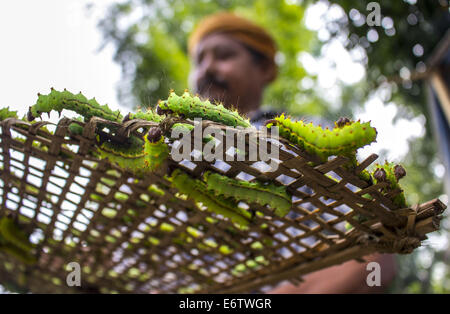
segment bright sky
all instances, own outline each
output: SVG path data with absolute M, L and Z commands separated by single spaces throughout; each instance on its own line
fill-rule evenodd
M 20 115 L 25 114 L 29 105 L 35 104 L 37 92 L 48 93 L 51 86 L 57 89 L 65 88 L 74 92 L 82 91 L 87 97 L 95 97 L 102 104 L 106 103 L 114 109 L 120 109 L 126 113 L 129 109 L 119 107 L 116 95 L 116 85 L 120 79 L 120 68 L 112 59 L 114 48 L 110 45 L 99 53 L 102 36 L 96 26 L 99 18 L 103 16 L 106 7 L 116 1 L 106 0 L 96 0 L 90 15 L 86 13 L 85 6 L 90 0 L 44 0 L 34 1 L 16 0 L 14 1 L 2 1 L 0 5 L 0 37 L 2 41 L 0 52 L 0 106 L 9 106 L 19 111 Z M 385 105 L 378 96 L 368 102 L 365 111 L 357 113 L 357 119 L 370 120 L 379 132 L 378 142 L 361 151 L 361 157 L 387 149 L 389 159 L 398 160 L 407 152 L 407 139 L 413 136 L 422 136 L 424 120 L 420 118 L 411 120 L 399 119 L 394 126 L 393 119 L 396 109 L 394 104 Z M 363 52 L 355 50 L 349 54 L 339 40 L 335 40 L 323 47 L 323 58 L 317 59 L 306 53 L 302 54 L 299 60 L 309 73 L 318 75 L 319 88 L 328 99 L 339 97 L 339 90 L 335 84 L 338 79 L 350 85 L 359 81 L 365 76 L 364 67 L 356 61 L 364 57 Z M 325 19 L 336 18 L 344 13 L 336 6 L 326 15 L 326 5 L 318 4 L 309 9 L 306 16 L 306 25 L 311 29 L 318 31 L 319 39 L 325 40 L 330 36 L 323 27 Z
M 90 98 L 95 96 L 100 103 L 107 103 L 114 109 L 119 108 L 116 96 L 115 86 L 120 78 L 120 67 L 112 61 L 113 50 L 111 46 L 97 54 L 102 38 L 96 26 L 98 20 L 107 5 L 115 1 L 105 0 L 95 0 L 96 4 L 92 14 L 88 17 L 85 10 L 86 0 L 44 0 L 34 1 L 16 0 L 14 1 L 1 1 L 0 6 L 0 38 L 2 42 L 0 52 L 0 106 L 9 106 L 19 110 L 19 114 L 25 113 L 28 107 L 36 102 L 38 92 L 48 93 L 51 86 L 57 89 L 65 88 L 74 92 L 82 91 L 86 96 Z

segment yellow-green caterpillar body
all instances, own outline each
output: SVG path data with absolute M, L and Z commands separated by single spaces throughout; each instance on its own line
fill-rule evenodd
M 28 120 L 32 121 L 43 113 L 49 113 L 52 111 L 56 111 L 60 112 L 65 109 L 73 111 L 84 117 L 85 121 L 89 121 L 93 117 L 99 117 L 107 120 L 119 122 L 123 119 L 119 111 L 113 111 L 106 105 L 101 106 L 94 98 L 89 100 L 83 95 L 81 93 L 77 94 L 73 94 L 65 89 L 61 92 L 52 88 L 50 93 L 47 95 L 38 94 L 38 99 L 35 105 L 31 106 L 28 113 Z
M 391 163 L 386 162 L 382 165 L 377 164 L 375 169 L 370 175 L 372 180 L 375 185 L 381 182 L 387 182 L 389 185 L 381 190 L 382 194 L 399 189 L 401 192 L 392 198 L 392 203 L 400 208 L 407 207 L 406 201 L 403 190 L 401 188 L 398 182 L 401 179 L 406 175 L 406 171 L 402 166 Z M 360 214 L 355 214 L 354 218 L 358 223 L 362 223 L 368 220 L 369 218 L 365 216 Z M 350 230 L 353 226 L 347 222 L 345 226 L 346 230 Z M 367 194 L 362 196 L 368 199 L 374 199 L 371 195 Z
M 250 203 L 256 203 L 263 206 L 268 205 L 272 208 L 277 216 L 284 217 L 289 211 L 292 205 L 291 197 L 288 194 L 284 186 L 277 186 L 273 184 L 263 184 L 259 182 L 250 182 L 228 178 L 228 177 L 212 172 L 206 172 L 204 175 L 204 179 L 208 190 L 212 191 L 217 196 L 231 197 L 237 200 L 241 200 Z
M 8 106 L 4 108 L 0 109 L 0 121 L 2 121 L 8 118 L 17 118 L 17 111 L 11 111 Z
M 186 133 L 185 134 L 192 132 L 194 129 L 194 125 L 189 124 L 185 123 L 175 123 L 170 130 L 176 134 Z M 212 142 L 210 141 L 215 141 L 215 138 L 211 135 L 206 135 L 208 136 L 203 137 L 202 141 L 205 143 Z
M 184 123 L 175 123 L 172 127 L 172 131 L 174 131 L 177 133 L 188 133 L 194 130 L 195 126 L 190 124 Z
M 190 178 L 186 173 L 176 168 L 172 174 L 171 178 L 173 186 L 178 189 L 180 193 L 185 194 L 196 202 L 200 202 L 208 208 L 208 210 L 214 212 L 230 219 L 234 222 L 240 225 L 245 226 L 249 224 L 251 218 L 251 214 L 243 209 L 240 209 L 237 205 L 237 203 L 229 199 L 226 199 L 220 196 L 217 196 L 207 190 L 205 184 L 199 180 Z
M 377 164 L 375 170 L 372 175 L 375 184 L 382 182 L 388 182 L 389 186 L 386 189 L 386 191 L 390 191 L 398 189 L 402 192 L 398 194 L 393 198 L 393 204 L 403 208 L 407 206 L 405 197 L 403 191 L 400 186 L 398 182 L 406 175 L 406 171 L 403 167 L 399 165 L 395 165 L 386 161 L 383 165 Z
M 143 145 L 132 144 L 130 149 L 110 142 L 106 142 L 101 145 L 98 150 L 100 158 L 105 159 L 105 158 L 115 163 L 122 168 L 130 171 L 140 176 L 144 175 L 149 172 L 152 172 L 161 167 L 169 155 L 169 149 L 164 140 L 164 136 L 161 135 L 161 130 L 157 127 L 153 127 L 144 137 L 144 141 Z M 139 141 L 140 140 L 134 137 L 133 138 Z
M 237 126 L 246 127 L 250 127 L 251 125 L 248 119 L 241 117 L 237 111 L 230 110 L 226 109 L 221 103 L 216 105 L 207 100 L 202 100 L 197 96 L 193 96 L 186 90 L 181 97 L 173 92 L 171 92 L 167 100 L 159 102 L 158 106 L 160 110 L 165 111 L 169 110 L 177 114 L 180 114 L 190 119 L 201 118 L 225 124 L 226 125 L 235 127 Z
M 376 129 L 370 126 L 370 122 L 363 123 L 359 122 L 346 122 L 340 123 L 336 122 L 336 126 L 332 130 L 328 129 L 324 129 L 320 126 L 315 126 L 311 123 L 306 123 L 302 121 L 293 121 L 289 118 L 285 118 L 284 114 L 270 121 L 267 125 L 268 129 L 276 125 L 279 129 L 279 134 L 306 151 L 319 157 L 322 161 L 326 161 L 330 155 L 352 155 L 359 148 L 369 144 L 375 140 L 377 134 Z
M 15 258 L 21 262 L 27 265 L 31 265 L 36 263 L 37 262 L 37 258 L 29 252 L 21 250 L 21 249 L 9 243 L 0 246 L 0 251 L 4 252 Z
M 4 216 L 0 220 L 0 233 L 3 238 L 8 242 L 21 249 L 25 251 L 29 251 L 33 250 L 33 245 L 29 241 L 28 237 L 25 232 L 20 229 L 14 221 L 14 219 L 9 217 Z
M 138 119 L 150 121 L 159 123 L 163 121 L 164 117 L 164 116 L 157 114 L 153 109 L 149 108 L 146 112 L 139 110 L 135 113 L 130 113 L 125 116 L 123 120 L 123 122 L 125 122 L 129 120 Z

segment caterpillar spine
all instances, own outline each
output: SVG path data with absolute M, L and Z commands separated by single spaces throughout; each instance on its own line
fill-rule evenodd
M 171 91 L 167 100 L 159 102 L 158 106 L 160 110 L 164 111 L 168 110 L 180 115 L 180 114 L 190 119 L 201 118 L 212 121 L 222 123 L 226 125 L 235 127 L 237 126 L 246 127 L 251 127 L 249 120 L 241 117 L 237 111 L 226 109 L 221 103 L 213 104 L 208 100 L 202 100 L 197 96 L 192 96 L 187 90 L 180 96 Z
M 273 184 L 269 184 L 265 185 L 259 182 L 250 182 L 228 178 L 219 174 L 210 172 L 206 172 L 204 175 L 207 189 L 213 192 L 217 196 L 221 196 L 234 198 L 236 200 L 242 200 L 251 203 L 256 203 L 263 206 L 268 205 L 274 209 L 276 215 L 282 217 L 288 213 L 292 205 L 291 197 L 288 194 L 284 186 L 277 186 Z
M 213 194 L 208 191 L 205 184 L 201 180 L 191 178 L 184 172 L 178 169 L 176 169 L 172 174 L 171 178 L 173 186 L 178 189 L 180 193 L 185 194 L 196 202 L 200 202 L 208 208 L 208 210 L 224 216 L 230 219 L 234 222 L 242 226 L 246 226 L 249 224 L 251 217 L 251 213 L 239 208 L 235 202 Z
M 106 105 L 101 106 L 96 100 L 95 98 L 88 100 L 81 92 L 78 94 L 73 94 L 65 89 L 61 92 L 51 88 L 51 92 L 47 95 L 38 94 L 38 99 L 35 105 L 31 106 L 27 115 L 29 121 L 31 121 L 38 117 L 43 113 L 49 113 L 52 111 L 56 111 L 60 113 L 64 109 L 73 111 L 79 114 L 85 118 L 85 121 L 89 121 L 93 117 L 99 117 L 111 121 L 120 122 L 122 118 L 120 111 L 113 111 Z

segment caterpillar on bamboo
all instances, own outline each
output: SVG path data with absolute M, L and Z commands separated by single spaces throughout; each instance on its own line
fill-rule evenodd
M 143 145 L 139 145 L 139 142 L 133 144 L 129 147 L 124 147 L 111 142 L 104 142 L 98 149 L 99 157 L 102 159 L 107 159 L 115 163 L 122 168 L 130 171 L 139 176 L 143 176 L 149 172 L 153 172 L 162 166 L 166 160 L 169 154 L 169 150 L 168 146 L 165 142 L 160 127 L 152 127 L 144 137 L 144 141 Z M 136 142 L 141 140 L 135 138 Z
M 5 216 L 0 219 L 0 232 L 3 238 L 8 242 L 19 248 L 24 251 L 33 251 L 33 245 L 29 242 L 28 237 L 25 232 L 20 229 L 14 221 L 15 219 Z
M 153 110 L 154 109 L 149 108 L 146 112 L 139 110 L 135 113 L 129 113 L 124 117 L 122 122 L 125 122 L 130 120 L 137 119 L 145 120 L 159 123 L 163 121 L 164 117 L 165 116 L 160 115 Z
M 122 144 L 114 143 L 110 141 L 105 141 L 98 144 L 97 154 L 99 158 L 108 160 L 119 165 L 121 168 L 129 170 L 139 176 L 144 175 L 149 172 L 152 172 L 161 167 L 168 156 L 168 147 L 165 142 L 159 127 L 154 127 L 145 135 L 143 140 L 134 135 L 129 136 L 127 143 Z M 156 122 L 161 122 L 163 118 L 151 110 L 144 112 L 139 112 L 135 114 L 129 114 L 122 120 L 126 121 L 130 119 L 143 119 Z M 71 134 L 77 135 L 81 135 L 83 131 L 83 127 L 77 123 L 73 122 L 68 127 Z
M 249 223 L 251 218 L 251 214 L 245 210 L 238 207 L 237 203 L 230 199 L 219 196 L 217 196 L 206 189 L 206 184 L 200 180 L 191 178 L 186 173 L 179 169 L 175 169 L 172 174 L 171 179 L 173 186 L 178 189 L 179 192 L 186 195 L 197 203 L 200 202 L 209 209 L 207 210 L 214 212 L 230 219 L 234 222 L 242 226 L 247 226 Z
M 357 149 L 369 144 L 376 140 L 377 133 L 375 128 L 370 126 L 370 122 L 362 123 L 360 121 L 338 120 L 332 130 L 324 129 L 320 126 L 315 126 L 311 123 L 306 123 L 302 121 L 293 121 L 289 118 L 285 117 L 284 114 L 272 120 L 268 121 L 267 128 L 278 127 L 280 136 L 287 139 L 307 152 L 319 157 L 321 161 L 326 161 L 329 156 L 335 155 L 354 156 Z
M 289 211 L 292 205 L 291 197 L 288 194 L 284 186 L 277 186 L 273 184 L 263 184 L 259 182 L 250 182 L 234 179 L 212 172 L 206 172 L 203 177 L 206 183 L 206 187 L 217 196 L 222 196 L 244 201 L 248 203 L 256 203 L 263 206 L 268 205 L 273 208 L 276 215 L 283 218 Z
M 400 165 L 395 165 L 386 161 L 385 163 L 381 165 L 377 164 L 375 169 L 372 175 L 375 184 L 382 182 L 386 182 L 390 184 L 384 189 L 384 193 L 385 192 L 397 190 L 402 191 L 393 198 L 393 204 L 397 206 L 402 208 L 407 206 L 405 197 L 403 191 L 400 186 L 398 182 L 406 175 L 405 169 Z
M 0 251 L 2 251 L 15 258 L 21 262 L 27 265 L 31 265 L 36 263 L 37 261 L 36 257 L 29 252 L 21 250 L 21 249 L 9 243 L 0 246 Z
M 400 165 L 395 165 L 386 161 L 383 165 L 377 164 L 375 169 L 370 175 L 375 185 L 381 182 L 387 182 L 389 185 L 381 190 L 382 194 L 385 194 L 392 191 L 399 190 L 400 192 L 392 198 L 392 203 L 398 207 L 401 208 L 407 207 L 406 200 L 402 189 L 399 184 L 399 180 L 406 176 L 406 170 Z M 353 218 L 359 223 L 364 223 L 369 218 L 363 215 L 358 214 Z M 347 222 L 346 227 L 347 230 L 350 230 L 352 226 L 351 224 Z M 367 194 L 363 196 L 371 200 L 373 197 Z
M 28 120 L 31 121 L 38 117 L 40 117 L 42 113 L 49 113 L 52 111 L 56 111 L 60 113 L 64 109 L 73 111 L 84 117 L 85 121 L 89 121 L 93 117 L 98 117 L 112 121 L 119 122 L 123 119 L 119 111 L 113 111 L 106 105 L 101 106 L 94 98 L 90 100 L 80 93 L 78 94 L 73 94 L 65 89 L 61 92 L 51 88 L 51 92 L 47 95 L 38 94 L 38 99 L 35 105 L 30 107 L 27 116 Z
M 176 114 L 181 115 L 189 119 L 200 118 L 216 122 L 222 123 L 226 125 L 235 127 L 237 126 L 246 127 L 251 127 L 249 120 L 241 117 L 237 111 L 229 110 L 225 108 L 221 103 L 213 104 L 208 100 L 202 100 L 197 96 L 192 96 L 187 90 L 180 96 L 171 91 L 167 100 L 158 102 L 158 110 L 163 112 L 170 111 Z

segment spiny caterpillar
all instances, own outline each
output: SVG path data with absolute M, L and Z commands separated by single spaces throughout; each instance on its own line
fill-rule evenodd
M 15 257 L 21 261 L 26 264 L 32 264 L 36 262 L 36 258 L 32 253 L 34 247 L 29 241 L 28 237 L 24 231 L 20 229 L 12 217 L 3 216 L 0 220 L 0 250 L 5 252 Z
M 140 176 L 144 175 L 149 172 L 152 172 L 161 167 L 166 160 L 169 154 L 169 150 L 168 146 L 164 141 L 160 127 L 152 127 L 144 137 L 144 143 L 142 146 L 134 144 L 131 145 L 131 149 L 109 142 L 103 143 L 98 150 L 101 159 L 105 159 L 106 158 L 113 162 L 117 163 L 120 167 L 128 170 Z
M 178 96 L 175 92 L 171 91 L 167 100 L 158 102 L 158 110 L 163 111 L 170 111 L 177 114 L 182 115 L 189 119 L 200 118 L 216 122 L 235 127 L 237 126 L 246 127 L 251 127 L 250 121 L 240 116 L 238 112 L 226 109 L 223 105 L 219 103 L 216 105 L 207 100 L 202 100 L 197 96 L 193 96 L 187 91 L 184 92 L 182 96 Z
M 117 163 L 120 167 L 128 170 L 140 176 L 144 175 L 148 172 L 152 172 L 161 166 L 168 156 L 168 147 L 165 143 L 159 127 L 153 127 L 144 137 L 144 141 L 132 134 L 128 139 L 128 143 L 124 144 L 118 144 L 108 141 L 99 144 L 97 152 L 99 158 L 104 159 L 106 158 L 112 162 Z M 129 114 L 124 118 L 124 122 L 128 119 L 146 119 L 152 121 L 162 121 L 162 117 L 150 110 L 145 113 Z M 69 125 L 69 131 L 75 135 L 81 135 L 83 131 L 83 127 L 75 122 Z
M 204 175 L 204 179 L 208 190 L 212 191 L 217 196 L 221 195 L 221 196 L 234 198 L 236 200 L 241 200 L 250 203 L 256 203 L 263 206 L 268 205 L 274 209 L 276 215 L 283 218 L 289 211 L 292 205 L 291 197 L 288 194 L 284 186 L 277 186 L 273 184 L 269 184 L 265 185 L 259 182 L 250 182 L 228 178 L 219 174 L 210 172 L 206 172 Z
M 190 178 L 188 174 L 178 169 L 175 169 L 172 174 L 171 179 L 173 185 L 180 193 L 185 194 L 196 202 L 200 202 L 209 209 L 208 210 L 229 218 L 234 222 L 242 226 L 246 226 L 249 224 L 251 217 L 250 213 L 238 207 L 236 202 L 229 199 L 226 199 L 220 196 L 217 196 L 207 190 L 205 183 L 197 179 Z
M 77 123 L 73 122 L 69 124 L 68 128 L 70 133 L 74 135 L 82 135 L 84 128 L 84 127 Z M 76 117 L 72 120 L 76 120 L 82 122 L 82 118 L 78 117 Z
M 309 153 L 316 155 L 323 161 L 327 160 L 329 156 L 336 155 L 353 155 L 355 151 L 359 148 L 369 144 L 375 140 L 377 134 L 376 129 L 370 126 L 370 122 L 362 123 L 358 121 L 354 122 L 344 120 L 340 120 L 335 123 L 335 127 L 331 130 L 327 129 L 323 130 L 321 126 L 315 126 L 311 123 L 305 123 L 302 121 L 293 121 L 287 118 L 283 114 L 273 120 L 269 120 L 267 124 L 268 129 L 276 125 L 279 129 L 279 135 L 298 145 L 302 149 Z
M 133 135 L 128 139 L 128 143 L 126 145 L 109 142 L 104 142 L 97 148 L 97 154 L 100 159 L 106 159 L 119 165 L 121 168 L 129 170 L 139 176 L 142 176 L 149 172 L 153 172 L 161 166 L 167 158 L 169 154 L 169 150 L 158 127 L 153 127 L 150 132 L 144 136 L 144 141 Z M 72 134 L 81 135 L 83 131 L 83 127 L 76 123 L 71 123 L 69 126 L 69 130 Z
M 163 121 L 164 117 L 164 116 L 157 114 L 153 109 L 149 108 L 148 110 L 144 112 L 140 110 L 139 110 L 135 113 L 129 113 L 124 117 L 122 122 L 125 122 L 131 120 L 138 119 L 150 121 L 159 123 Z
M 401 208 L 406 207 L 406 202 L 404 194 L 398 182 L 401 179 L 406 175 L 406 171 L 402 166 L 398 165 L 394 165 L 386 161 L 385 164 L 381 165 L 377 164 L 375 170 L 372 175 L 375 184 L 382 182 L 388 182 L 389 186 L 385 188 L 385 191 L 392 191 L 398 189 L 402 192 L 398 194 L 393 198 L 393 203 Z
M 73 111 L 81 115 L 85 118 L 85 121 L 89 121 L 93 117 L 99 117 L 110 121 L 121 122 L 122 117 L 119 111 L 113 111 L 106 105 L 102 106 L 94 99 L 89 100 L 80 93 L 75 95 L 65 89 L 61 92 L 51 88 L 51 92 L 47 95 L 38 94 L 38 99 L 35 105 L 31 106 L 27 115 L 28 120 L 31 121 L 40 116 L 43 112 L 50 113 L 52 110 L 60 112 L 64 109 Z
M 179 134 L 183 133 L 186 134 L 191 132 L 195 129 L 194 125 L 189 124 L 185 123 L 176 123 L 172 126 L 171 130 L 173 134 Z M 202 141 L 205 143 L 207 143 L 211 141 L 215 141 L 215 139 L 212 135 L 208 135 L 204 137 L 203 136 Z
M 395 165 L 386 161 L 384 165 L 377 164 L 375 170 L 370 174 L 375 185 L 381 182 L 388 182 L 389 184 L 387 187 L 383 188 L 382 193 L 385 193 L 399 189 L 401 192 L 395 196 L 392 200 L 393 204 L 401 208 L 407 207 L 405 197 L 403 191 L 400 186 L 398 182 L 401 179 L 406 175 L 406 170 L 400 165 Z M 362 223 L 368 220 L 368 217 L 363 215 L 357 214 L 353 217 L 358 223 Z M 346 230 L 350 230 L 352 226 L 348 221 L 345 226 Z M 367 194 L 363 196 L 369 199 L 373 197 Z
M 174 123 L 172 127 L 172 132 L 181 133 L 188 133 L 195 129 L 194 125 L 189 124 L 185 123 Z
M 8 107 L 0 109 L 0 121 L 2 121 L 8 118 L 17 118 L 17 111 L 12 111 L 8 108 L 10 107 Z
M 18 227 L 13 218 L 5 216 L 0 219 L 0 232 L 2 236 L 6 241 L 11 243 L 17 247 L 25 251 L 31 251 L 33 248 L 32 244 L 28 240 L 28 236 Z

